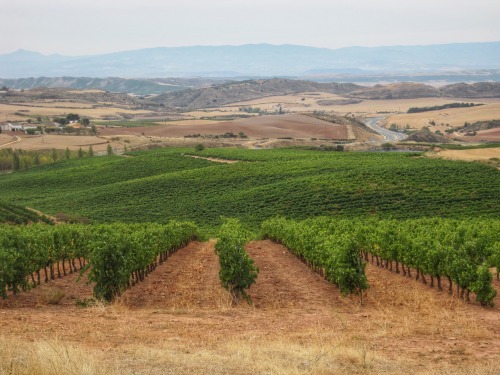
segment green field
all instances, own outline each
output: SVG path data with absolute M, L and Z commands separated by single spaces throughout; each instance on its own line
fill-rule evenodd
M 87 217 L 94 223 L 113 222 L 155 222 L 166 223 L 171 219 L 192 221 L 213 233 L 221 222 L 221 216 L 238 217 L 245 226 L 255 229 L 266 219 L 279 215 L 295 219 L 302 219 L 322 215 L 352 218 L 363 216 L 403 219 L 435 216 L 452 218 L 475 217 L 500 218 L 500 172 L 490 166 L 474 163 L 425 158 L 419 154 L 397 153 L 351 153 L 295 150 L 266 150 L 206 149 L 197 155 L 240 160 L 234 164 L 225 164 L 187 157 L 188 153 L 195 154 L 195 150 L 170 148 L 138 152 L 129 157 L 111 156 L 68 160 L 11 174 L 0 176 L 0 187 L 4 201 L 35 208 L 49 214 L 63 213 Z
M 41 222 L 48 223 L 52 223 L 51 220 L 21 206 L 0 201 L 0 223 L 13 224 L 25 224 Z

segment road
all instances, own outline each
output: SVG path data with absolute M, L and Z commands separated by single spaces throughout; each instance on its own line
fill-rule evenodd
M 391 131 L 378 125 L 378 122 L 384 117 L 376 117 L 372 118 L 369 118 L 365 120 L 365 124 L 370 128 L 378 133 L 383 136 L 385 141 L 393 142 L 401 141 L 407 138 L 407 135 L 402 133 L 396 132 Z
M 17 143 L 21 141 L 21 138 L 17 136 L 14 135 L 13 138 L 13 140 L 9 142 L 5 143 L 1 145 L 0 144 L 0 148 L 3 147 L 8 146 L 12 144 Z

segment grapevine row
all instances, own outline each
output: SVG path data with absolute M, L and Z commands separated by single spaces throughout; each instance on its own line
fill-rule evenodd
M 219 262 L 220 266 L 219 277 L 223 287 L 229 291 L 233 299 L 233 303 L 237 303 L 241 297 L 245 298 L 251 304 L 250 296 L 245 291 L 255 282 L 259 271 L 254 262 L 248 255 L 243 246 L 249 241 L 250 235 L 242 227 L 239 221 L 235 219 L 227 219 L 221 227 L 218 234 L 218 239 L 215 246 L 216 253 L 219 257 Z
M 110 301 L 127 288 L 143 280 L 145 276 L 166 259 L 171 252 L 183 246 L 196 237 L 197 227 L 191 223 L 171 222 L 167 225 L 153 224 L 115 224 L 90 226 L 78 225 L 68 225 L 50 226 L 38 224 L 24 227 L 0 226 L 0 296 L 6 299 L 8 292 L 17 293 L 21 290 L 25 291 L 40 284 L 42 280 L 47 281 L 73 272 L 89 270 L 88 277 L 89 281 L 94 282 L 94 297 Z
M 365 264 L 362 260 L 356 239 L 351 233 L 343 228 L 336 228 L 337 230 L 323 230 L 321 222 L 313 219 L 299 222 L 282 218 L 275 218 L 264 222 L 261 226 L 263 237 L 281 243 L 311 268 L 321 274 L 329 281 L 339 287 L 342 295 L 355 294 L 360 296 L 362 304 L 363 292 L 369 287 L 365 273 Z
M 459 220 L 432 218 L 399 221 L 395 220 L 343 220 L 321 217 L 298 222 L 278 218 L 266 221 L 262 226 L 263 232 L 266 237 L 282 243 L 310 266 L 324 275 L 329 280 L 338 285 L 343 293 L 360 292 L 366 288 L 360 257 L 373 263 L 409 277 L 415 272 L 415 277 L 423 282 L 437 287 L 442 290 L 442 278 L 447 278 L 450 294 L 454 285 L 459 296 L 469 301 L 471 291 L 475 294 L 477 301 L 484 305 L 492 305 L 496 292 L 493 287 L 490 267 L 496 267 L 497 279 L 500 271 L 500 220 Z M 348 261 L 339 265 L 339 259 L 347 259 Z

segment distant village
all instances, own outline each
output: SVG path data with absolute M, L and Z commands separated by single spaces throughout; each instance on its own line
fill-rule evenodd
M 95 126 L 91 126 L 88 118 L 82 118 L 77 114 L 69 113 L 66 117 L 54 118 L 47 122 L 42 122 L 40 117 L 37 122 L 33 122 L 33 120 L 29 119 L 23 122 L 7 122 L 0 123 L 0 130 L 2 133 L 7 132 L 22 132 L 29 135 L 50 134 L 48 133 L 63 134 L 74 134 L 78 135 L 83 134 L 96 134 L 96 130 Z

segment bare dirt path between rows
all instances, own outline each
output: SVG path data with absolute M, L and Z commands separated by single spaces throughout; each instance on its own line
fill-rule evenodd
M 241 162 L 238 160 L 234 160 L 215 158 L 209 157 L 205 157 L 193 155 L 185 155 L 185 156 L 197 159 L 201 159 L 210 161 L 214 162 L 231 164 Z
M 230 307 L 229 298 L 218 279 L 218 262 L 212 241 L 205 243 L 194 242 L 173 254 L 142 283 L 127 291 L 114 305 L 77 308 L 76 301 L 91 297 L 93 287 L 82 282 L 75 284 L 77 274 L 69 275 L 34 290 L 0 301 L 0 335 L 28 341 L 54 339 L 105 353 L 108 360 L 136 373 L 301 373 L 368 373 L 398 374 L 411 368 L 413 373 L 434 374 L 436 370 L 456 369 L 465 371 L 487 363 L 500 361 L 500 308 L 486 309 L 474 304 L 469 305 L 420 283 L 368 264 L 367 271 L 370 284 L 365 306 L 360 307 L 358 298 L 343 298 L 338 289 L 310 270 L 283 247 L 269 241 L 256 241 L 247 245 L 247 250 L 260 270 L 257 282 L 249 289 L 254 305 L 243 303 L 235 307 Z M 66 295 L 58 305 L 44 305 L 41 300 L 47 289 L 61 289 Z M 333 371 L 313 372 L 322 366 Z M 496 288 L 500 291 L 500 283 L 495 281 Z

